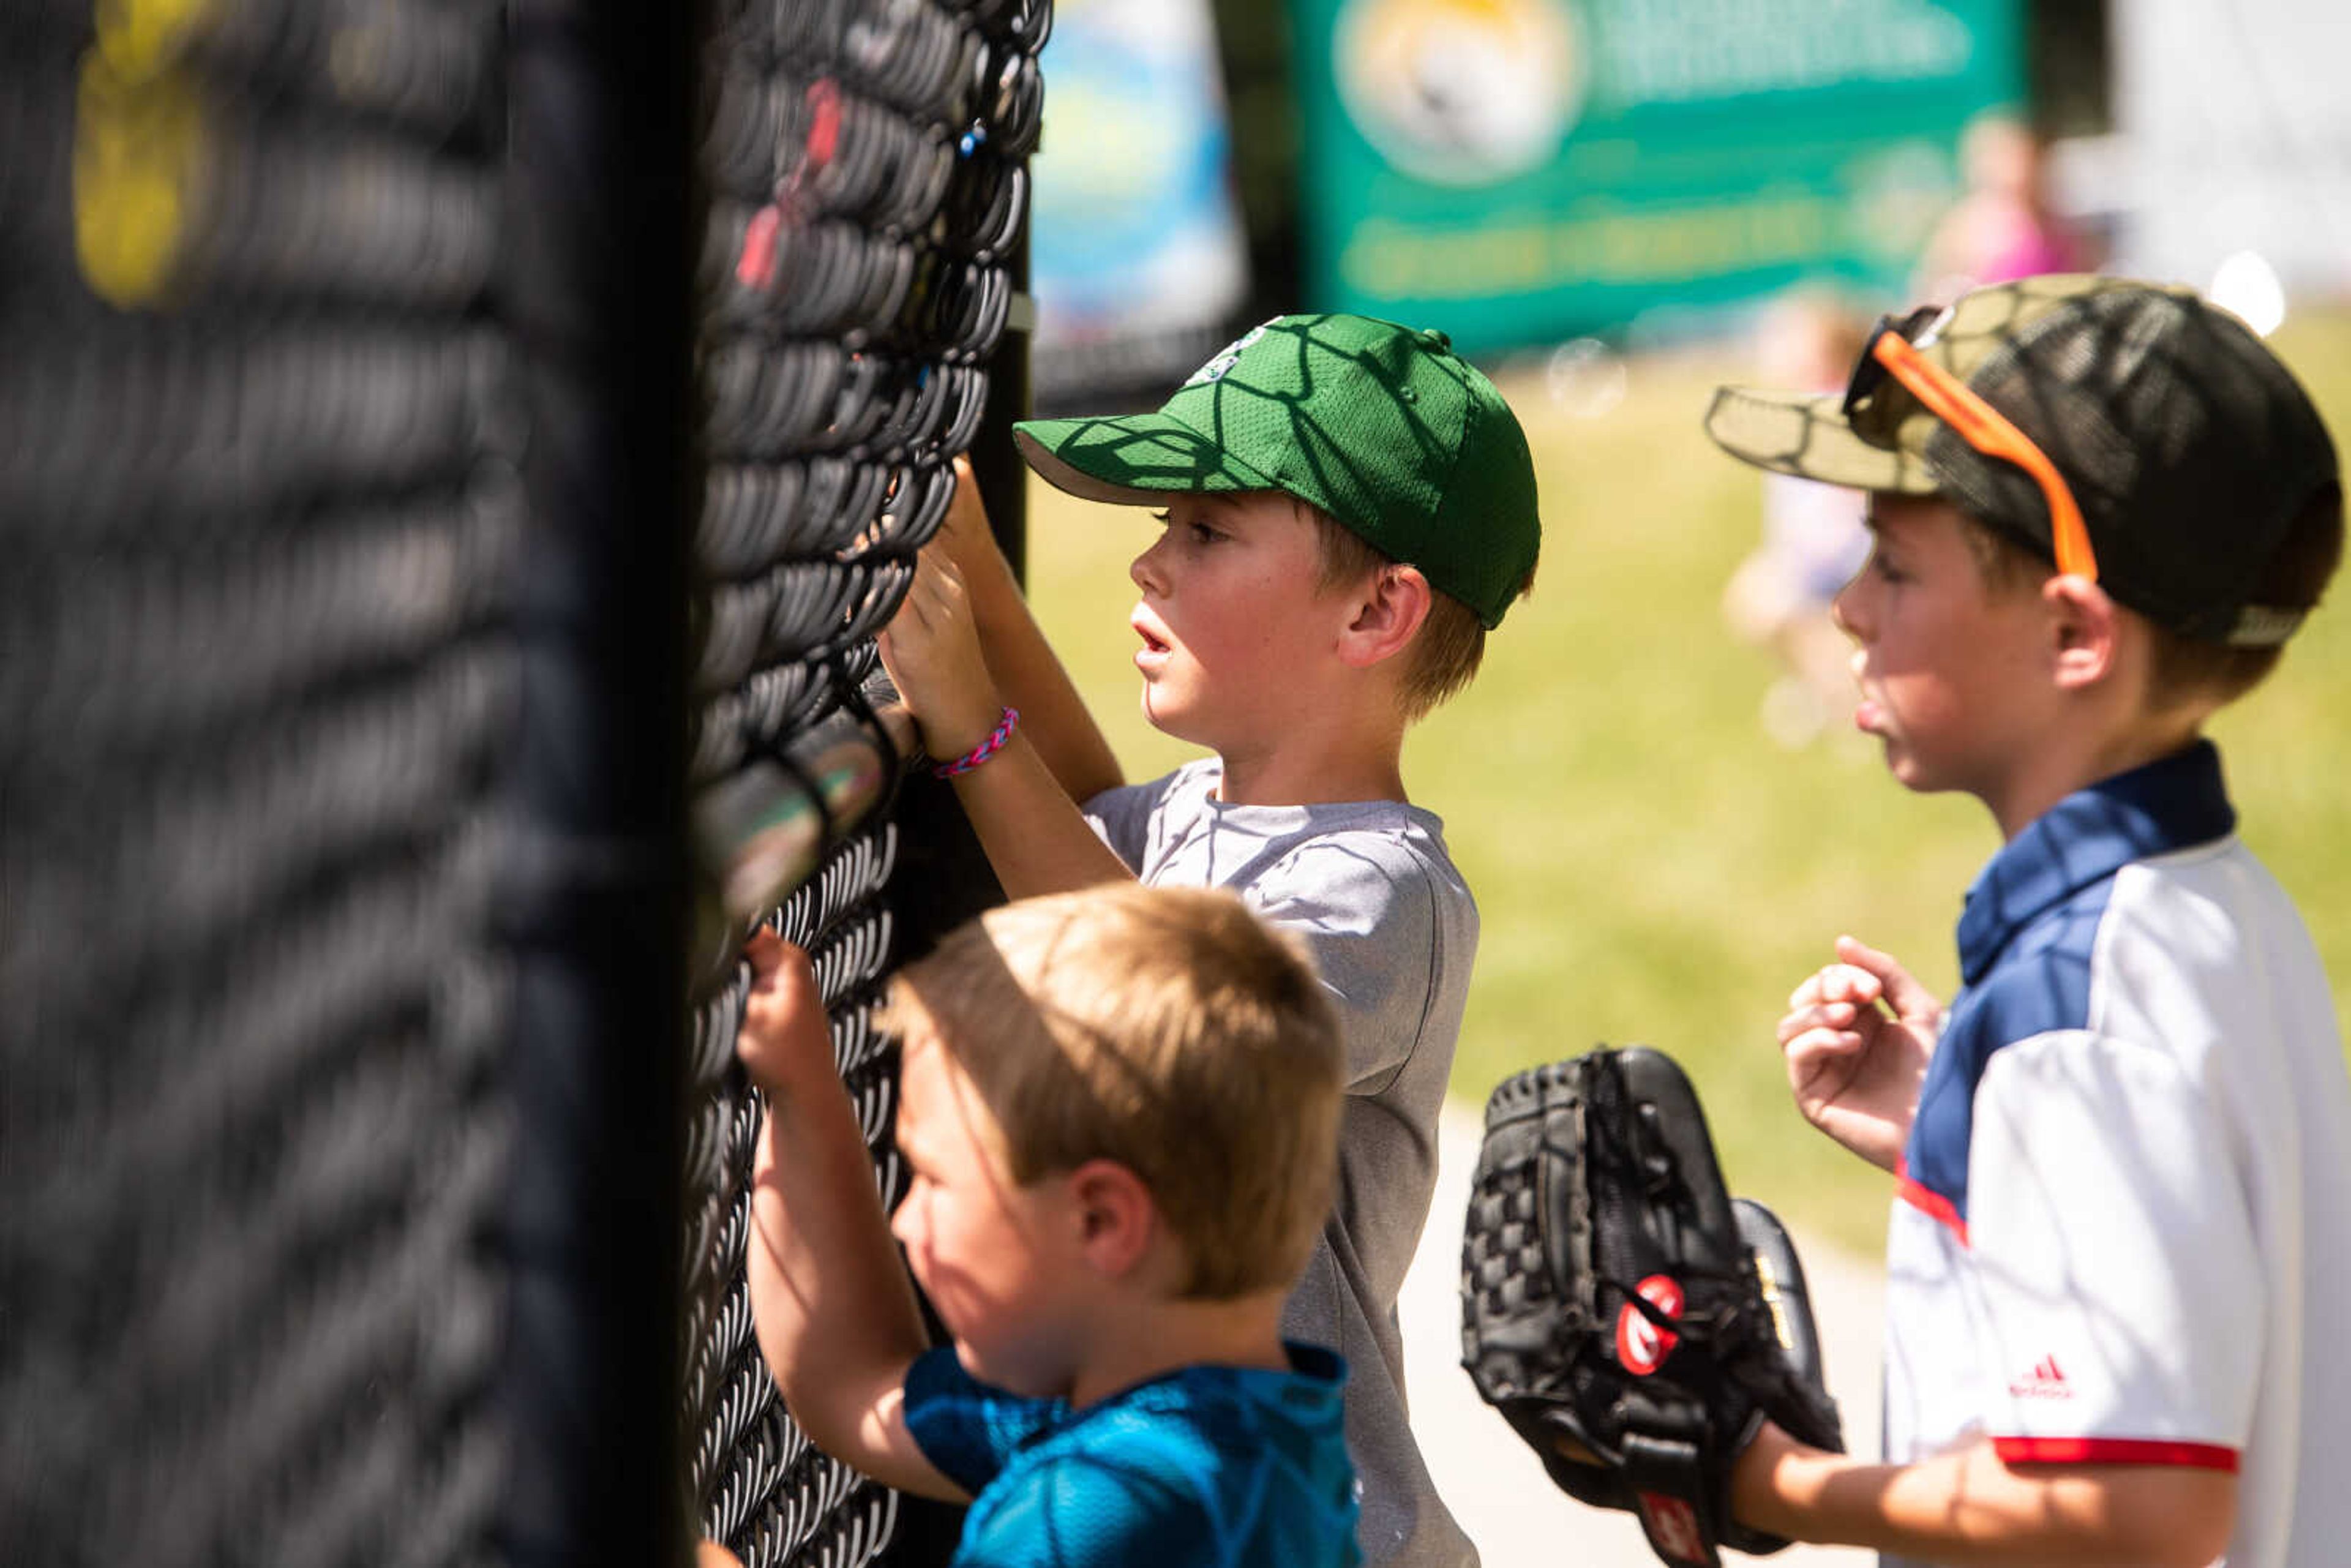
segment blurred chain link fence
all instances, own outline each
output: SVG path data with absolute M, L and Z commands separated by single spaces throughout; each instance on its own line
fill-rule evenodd
M 883 1191 L 894 1197 L 893 1057 L 863 1019 L 893 954 L 894 780 L 912 732 L 875 703 L 873 643 L 944 512 L 1014 315 L 1048 0 L 713 0 L 659 17 L 593 0 L 12 0 L 0 13 L 0 1557 L 11 1562 L 412 1563 L 566 1561 L 701 1531 L 762 1565 L 891 1561 L 900 1500 L 814 1452 L 780 1406 L 752 1339 L 743 1279 L 756 1103 L 731 1053 L 747 986 L 736 939 L 757 918 L 811 949 Z M 710 871 L 688 873 L 689 823 Z
M 511 1121 L 496 1079 L 513 1020 L 512 971 L 495 933 L 497 752 L 520 694 L 507 593 L 525 532 L 513 346 L 485 309 L 497 260 L 503 154 L 498 7 L 266 4 L 198 7 L 16 2 L 0 25 L 0 1556 L 21 1563 L 455 1562 L 481 1555 L 506 1468 L 491 1397 L 503 1279 L 485 1228 L 504 1176 Z

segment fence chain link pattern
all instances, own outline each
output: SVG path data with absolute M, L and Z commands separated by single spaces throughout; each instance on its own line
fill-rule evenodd
M 839 729 L 875 663 L 872 640 L 904 598 L 916 550 L 939 526 L 954 490 L 953 457 L 969 446 L 989 395 L 987 364 L 1007 330 L 1014 294 L 1006 256 L 1022 232 L 1043 96 L 1036 58 L 1050 23 L 1049 0 L 732 0 L 721 6 L 705 63 L 703 168 L 711 203 L 700 267 L 706 476 L 698 531 L 693 779 L 706 801 L 736 789 L 754 768 L 772 790 L 819 791 L 796 757 Z M 749 977 L 727 944 L 707 957 L 694 1008 L 686 1186 L 684 1434 L 691 1506 L 704 1530 L 755 1568 L 852 1568 L 884 1556 L 900 1500 L 813 1449 L 782 1406 L 754 1341 L 743 1273 L 758 1101 L 732 1058 Z M 811 954 L 831 1019 L 836 1058 L 857 1107 L 885 1203 L 903 1190 L 891 1135 L 896 1057 L 865 1020 L 891 957 L 892 919 L 881 897 L 898 844 L 884 810 L 847 829 L 811 802 L 831 852 L 765 920 Z

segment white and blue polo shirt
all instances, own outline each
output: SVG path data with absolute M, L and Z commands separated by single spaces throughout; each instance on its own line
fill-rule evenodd
M 2001 849 L 1970 888 L 1958 931 L 1962 979 L 1923 1083 L 1889 1226 L 1885 1435 L 1887 1459 L 1909 1462 L 1987 1437 L 2006 1462 L 2171 1464 L 2236 1471 L 2240 1503 L 2229 1568 L 2314 1568 L 2351 1552 L 2351 1337 L 2337 1323 L 2351 1302 L 2351 1092 L 2328 982 L 2293 902 L 2237 837 L 2216 750 L 2205 743 L 2069 796 Z

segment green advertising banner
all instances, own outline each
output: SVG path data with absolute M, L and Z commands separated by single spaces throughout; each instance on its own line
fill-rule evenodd
M 1954 148 L 1970 117 L 2022 99 L 2020 0 L 1292 0 L 1303 139 L 1301 221 L 1309 304 L 1441 325 L 1468 350 L 1531 344 L 1741 303 L 1805 278 L 1838 279 L 1896 304 L 1928 232 L 1958 193 Z

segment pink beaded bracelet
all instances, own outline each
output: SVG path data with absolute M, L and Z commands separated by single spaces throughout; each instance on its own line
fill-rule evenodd
M 992 731 L 968 752 L 953 760 L 935 764 L 932 770 L 935 777 L 945 779 L 972 771 L 1000 751 L 1010 738 L 1019 717 L 1017 708 L 1008 706 L 1002 708 L 999 722 Z

